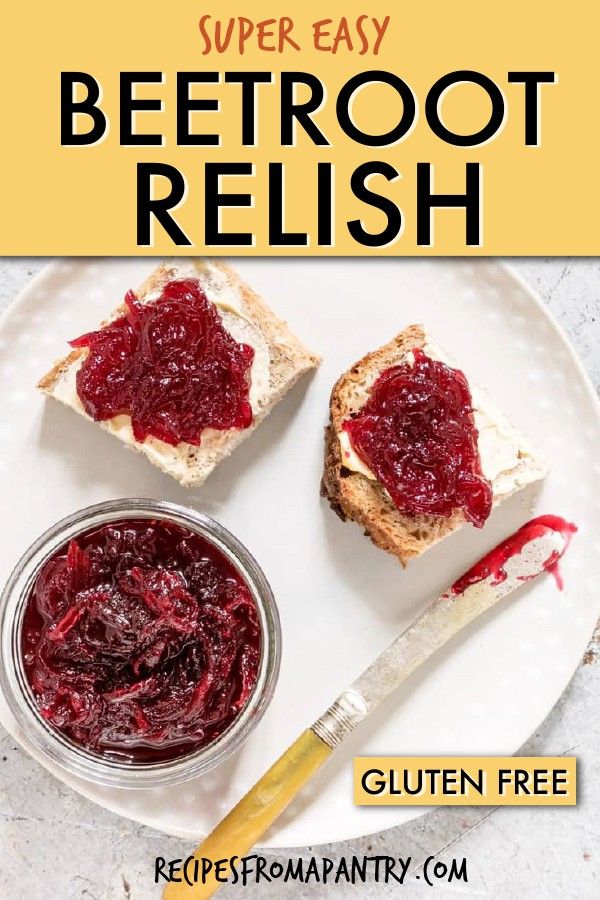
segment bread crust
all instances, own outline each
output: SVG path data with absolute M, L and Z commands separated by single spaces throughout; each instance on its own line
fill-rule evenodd
M 144 454 L 154 464 L 186 486 L 199 486 L 219 463 L 247 438 L 301 376 L 319 364 L 320 358 L 308 350 L 289 328 L 239 276 L 228 264 L 211 259 L 211 265 L 222 273 L 229 288 L 238 296 L 243 317 L 260 333 L 269 351 L 269 386 L 258 408 L 254 413 L 252 425 L 246 429 L 234 429 L 211 433 L 210 448 L 202 443 L 198 446 L 182 443 L 177 446 L 175 455 L 165 444 L 163 459 L 160 453 L 150 453 L 148 441 L 141 443 L 131 440 L 125 440 L 127 446 Z M 88 352 L 87 348 L 77 348 L 58 361 L 38 382 L 38 388 L 50 396 L 54 396 L 58 385 L 72 367 L 78 365 Z M 179 273 L 177 261 L 165 261 L 152 272 L 135 294 L 143 301 L 174 278 L 187 277 Z M 99 327 L 103 326 L 126 312 L 125 304 L 120 304 Z M 114 420 L 94 423 L 102 428 L 121 437 L 113 427 Z M 83 409 L 67 404 L 88 418 Z M 172 465 L 176 456 L 177 466 Z
M 330 421 L 325 430 L 324 472 L 321 484 L 321 492 L 339 517 L 357 522 L 376 546 L 397 557 L 403 566 L 467 522 L 460 509 L 447 518 L 432 516 L 406 516 L 399 511 L 381 484 L 344 467 L 338 435 L 345 420 L 363 406 L 370 387 L 382 370 L 405 360 L 407 352 L 426 346 L 427 335 L 422 325 L 410 325 L 385 345 L 367 354 L 338 379 L 332 390 L 330 402 Z M 546 469 L 540 464 L 539 470 L 532 469 L 530 481 L 543 477 Z

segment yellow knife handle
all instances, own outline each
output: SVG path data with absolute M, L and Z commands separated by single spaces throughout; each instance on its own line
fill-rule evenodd
M 332 754 L 332 750 L 309 728 L 295 741 L 220 823 L 194 853 L 194 858 L 201 862 L 198 870 L 202 871 L 202 859 L 210 860 L 213 864 L 204 884 L 199 881 L 191 887 L 185 882 L 170 882 L 164 890 L 164 900 L 198 900 L 211 897 L 224 884 L 215 877 L 215 863 L 220 860 L 229 860 L 234 857 L 243 857 L 260 839 L 296 795 Z M 221 879 L 227 878 L 230 868 L 221 866 L 218 874 Z

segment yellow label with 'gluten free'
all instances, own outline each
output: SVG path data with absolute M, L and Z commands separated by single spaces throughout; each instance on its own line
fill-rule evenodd
M 576 757 L 357 757 L 354 761 L 354 801 L 356 805 L 373 806 L 395 805 L 402 806 L 486 806 L 571 806 L 576 804 Z

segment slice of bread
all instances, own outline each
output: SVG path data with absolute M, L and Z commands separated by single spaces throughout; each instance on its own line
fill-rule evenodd
M 150 436 L 142 444 L 134 439 L 129 415 L 120 415 L 96 424 L 146 456 L 151 462 L 186 486 L 201 485 L 217 465 L 247 438 L 301 376 L 319 364 L 319 358 L 306 349 L 288 328 L 253 290 L 239 278 L 233 269 L 220 261 L 206 260 L 167 260 L 154 270 L 136 293 L 141 303 L 158 299 L 165 284 L 179 278 L 196 278 L 210 301 L 216 304 L 225 328 L 238 341 L 252 345 L 255 353 L 251 371 L 250 401 L 254 420 L 249 428 L 225 430 L 204 429 L 199 446 L 181 443 L 174 447 Z M 76 374 L 88 352 L 87 347 L 74 350 L 58 362 L 38 383 L 40 390 L 88 418 L 76 391 Z M 111 321 L 125 313 L 125 305 L 120 305 L 106 321 Z
M 343 423 L 354 413 L 358 412 L 367 400 L 371 386 L 384 369 L 409 360 L 411 351 L 420 347 L 430 357 L 454 365 L 443 352 L 430 342 L 423 326 L 411 325 L 382 347 L 366 355 L 339 378 L 332 391 L 330 405 L 330 422 L 325 431 L 325 462 L 321 493 L 343 520 L 349 519 L 358 523 L 377 546 L 398 557 L 403 566 L 463 525 L 466 520 L 460 509 L 447 518 L 432 516 L 408 516 L 399 511 L 384 488 L 364 466 L 364 473 L 355 469 L 361 468 L 359 459 L 354 469 L 345 465 L 339 438 Z M 500 412 L 493 408 L 484 392 L 469 380 L 474 409 L 475 422 L 479 432 L 479 448 L 483 471 L 492 484 L 494 505 L 529 484 L 543 478 L 547 472 L 547 466 Z

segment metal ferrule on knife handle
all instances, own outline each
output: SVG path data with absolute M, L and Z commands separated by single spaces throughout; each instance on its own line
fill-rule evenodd
M 348 690 L 343 692 L 317 721 L 313 725 L 311 729 L 325 744 L 333 750 L 337 748 L 343 741 L 368 714 L 369 710 L 362 696 L 354 691 Z

